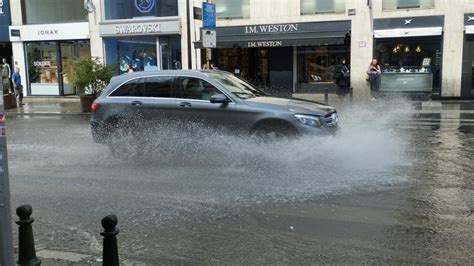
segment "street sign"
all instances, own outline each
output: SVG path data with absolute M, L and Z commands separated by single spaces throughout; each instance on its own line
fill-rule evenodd
M 202 35 L 203 47 L 208 48 L 216 48 L 216 32 L 215 30 L 203 29 L 202 31 Z
M 203 2 L 202 10 L 203 18 L 203 28 L 206 29 L 211 29 L 215 30 L 216 28 L 216 6 L 215 4 Z

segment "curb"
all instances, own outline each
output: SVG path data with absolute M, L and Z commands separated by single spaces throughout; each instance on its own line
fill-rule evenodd
M 87 116 L 92 114 L 93 113 L 74 112 L 39 112 L 23 113 L 9 112 L 5 112 L 6 115 L 11 116 L 49 116 L 68 115 L 83 115 Z

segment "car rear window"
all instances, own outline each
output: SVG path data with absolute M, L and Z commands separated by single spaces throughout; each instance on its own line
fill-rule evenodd
M 122 85 L 120 87 L 110 94 L 110 96 L 115 97 L 143 97 L 145 94 L 145 79 L 141 78 L 143 79 L 137 79 L 129 81 Z
M 136 79 L 127 82 L 110 94 L 111 97 L 153 97 L 168 98 L 172 97 L 171 93 L 173 80 L 173 77 L 161 76 L 157 76 L 155 77 L 151 77 Z

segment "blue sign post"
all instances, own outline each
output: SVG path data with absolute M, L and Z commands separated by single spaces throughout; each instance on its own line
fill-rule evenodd
M 215 30 L 216 28 L 216 6 L 215 4 L 203 2 L 203 7 L 202 5 L 203 13 L 203 29 L 208 29 Z

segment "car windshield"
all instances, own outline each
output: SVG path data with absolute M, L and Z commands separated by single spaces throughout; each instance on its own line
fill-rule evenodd
M 216 80 L 222 84 L 226 89 L 237 97 L 241 99 L 246 99 L 253 98 L 266 95 L 265 93 L 253 87 L 249 84 L 231 74 L 215 73 L 209 73 L 208 75 Z

